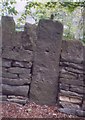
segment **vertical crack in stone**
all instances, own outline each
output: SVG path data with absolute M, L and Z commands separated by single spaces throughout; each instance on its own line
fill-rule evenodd
M 30 92 L 32 80 L 33 72 L 33 62 L 32 60 L 32 65 L 30 69 L 32 70 L 30 71 L 31 77 L 31 81 L 29 85 L 28 96 L 29 100 L 30 98 Z

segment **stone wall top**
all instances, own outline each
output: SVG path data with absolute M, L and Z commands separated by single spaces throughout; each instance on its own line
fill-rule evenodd
M 83 59 L 83 46 L 81 41 L 77 40 L 68 40 L 70 41 L 66 40 L 63 40 L 62 45 L 61 59 L 65 61 L 67 61 L 71 62 L 69 61 L 77 63 L 82 63 Z

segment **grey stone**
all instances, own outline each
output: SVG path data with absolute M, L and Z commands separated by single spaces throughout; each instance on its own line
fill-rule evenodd
M 59 86 L 60 90 L 64 90 L 69 91 L 69 89 L 70 85 L 62 83 L 59 83 Z
M 85 72 L 85 46 L 83 46 L 83 57 L 84 59 L 83 64 L 83 68 Z M 85 79 L 85 76 L 84 77 Z
M 83 71 L 81 70 L 76 69 L 68 67 L 65 67 L 65 69 L 69 72 L 71 72 L 79 74 L 83 74 Z
M 14 62 L 13 62 L 12 66 L 15 67 L 27 68 L 31 68 L 32 64 L 32 62 L 20 62 L 16 61 Z
M 2 16 L 1 20 L 2 24 L 2 32 L 8 33 L 16 31 L 15 30 L 15 23 L 13 19 L 13 17 L 6 16 Z
M 29 99 L 27 97 L 19 96 L 12 95 L 8 95 L 7 98 L 10 99 L 16 99 L 25 100 Z
M 59 108 L 59 111 L 64 113 L 67 114 L 72 115 L 76 115 L 76 109 L 64 108 Z
M 22 62 L 15 61 L 12 63 L 12 67 L 22 67 L 23 69 L 24 66 Z
M 2 67 L 0 67 L 0 83 L 2 78 L 2 72 L 3 74 L 2 70 Z
M 60 101 L 59 104 L 64 108 L 68 108 L 72 109 L 70 108 L 75 109 L 80 109 L 80 106 L 78 104 L 74 104 L 66 101 L 67 102 Z
M 13 74 L 8 72 L 3 72 L 2 75 L 2 77 L 6 78 L 17 79 L 18 77 L 18 75 L 17 74 Z
M 85 111 L 81 110 L 76 110 L 76 115 L 80 117 L 85 117 Z
M 62 38 L 63 28 L 62 24 L 56 21 L 57 22 L 54 22 L 50 20 L 40 20 L 37 30 L 37 37 L 38 37 L 36 42 L 36 46 L 34 55 L 33 74 L 31 86 L 30 95 L 30 99 L 33 101 L 37 102 L 39 104 L 54 104 L 56 103 L 57 89 L 58 84 L 59 66 L 59 60 L 61 48 L 61 42 Z
M 1 76 L 0 79 L 0 85 L 2 82 L 2 75 L 0 75 Z
M 22 35 L 22 46 L 25 50 L 29 50 L 33 51 L 33 47 L 32 42 L 29 37 L 31 35 L 28 35 L 25 31 Z
M 12 79 L 6 78 L 2 78 L 2 83 L 7 85 L 16 86 L 29 85 L 31 82 L 31 78 L 27 79 L 24 78 L 22 79 L 17 78 L 19 79 Z
M 8 68 L 2 67 L 2 73 L 7 72 Z
M 5 95 L 0 95 L 0 101 L 7 101 L 7 96 Z
M 66 67 L 71 67 L 75 69 L 83 70 L 83 64 L 77 64 L 69 62 L 60 62 L 60 65 Z
M 27 50 L 27 51 L 19 47 L 20 48 L 16 47 L 16 48 L 11 47 L 7 47 L 3 49 L 2 57 L 8 59 L 19 61 L 25 61 L 29 62 L 32 61 L 33 55 L 32 51 Z
M 71 109 L 69 108 L 60 108 L 59 111 L 70 115 L 75 115 L 81 117 L 85 117 L 85 111 L 80 110 L 72 108 Z
M 0 69 L 2 66 L 2 58 L 0 58 Z M 1 54 L 1 53 L 0 52 L 0 54 Z
M 21 96 L 28 97 L 29 86 L 28 85 L 22 86 L 13 86 L 2 84 L 2 94 L 5 95 L 10 95 Z
M 30 74 L 30 69 L 23 68 L 15 67 L 10 67 L 12 68 L 8 68 L 8 72 L 16 74 Z
M 0 86 L 0 95 L 2 95 L 2 87 Z M 1 86 L 2 83 L 0 83 Z
M 32 61 L 28 63 L 26 62 L 23 63 L 25 68 L 31 68 L 32 66 Z
M 33 47 L 32 48 L 34 51 L 34 46 L 36 45 L 37 35 L 36 34 L 36 30 L 37 26 L 34 24 L 32 24 L 26 23 L 24 27 L 24 30 L 29 37 L 31 43 Z
M 70 72 L 66 73 L 62 73 L 61 71 L 60 76 L 61 78 L 70 79 L 68 78 L 72 79 L 76 79 L 77 78 L 75 74 L 75 76 L 71 74 L 68 73 Z
M 22 79 L 29 79 L 33 76 L 30 74 L 19 74 L 19 78 Z
M 0 24 L 0 55 L 2 51 L 2 26 Z
M 66 84 L 68 84 L 76 86 L 85 86 L 83 80 L 72 79 L 68 78 L 69 79 L 61 78 L 60 77 L 60 82 Z
M 15 36 L 13 38 L 12 45 L 10 45 L 14 47 L 12 48 L 17 47 L 19 47 L 17 48 L 22 47 L 21 38 L 22 40 L 21 36 L 22 38 L 22 33 L 24 32 L 20 31 L 19 32 L 15 32 Z
M 11 61 L 6 59 L 2 59 L 2 65 L 3 67 L 7 67 L 7 68 L 11 67 Z
M 82 98 L 83 96 L 83 94 L 79 94 L 75 92 L 68 91 L 62 90 L 61 89 L 59 94 L 62 95 L 69 97 Z
M 85 104 L 82 104 L 82 110 L 84 110 L 85 112 Z
M 19 99 L 15 98 L 16 99 L 6 99 L 10 102 L 12 102 L 24 105 L 28 102 L 28 99 L 24 100 L 23 99 Z
M 69 76 L 76 77 L 77 77 L 77 73 L 74 73 L 69 71 L 69 72 L 64 68 L 66 67 L 61 67 L 60 70 L 60 75 L 63 74 L 67 74 L 65 75 L 69 74 Z
M 2 16 L 1 20 L 2 26 L 2 44 L 4 48 L 7 46 L 8 46 L 12 45 L 13 39 L 15 32 L 15 23 L 13 19 L 13 17 L 6 16 Z
M 62 48 L 61 59 L 64 59 L 62 60 L 74 63 L 81 63 L 83 60 L 83 47 L 82 42 L 81 42 L 77 40 L 73 40 L 69 41 L 63 40 L 62 44 Z
M 71 85 L 70 87 L 70 91 L 75 92 L 81 94 L 85 93 L 84 88 L 83 86 L 75 86 Z

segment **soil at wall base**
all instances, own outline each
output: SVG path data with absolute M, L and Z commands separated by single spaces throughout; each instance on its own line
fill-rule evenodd
M 30 101 L 28 104 L 24 105 L 25 106 L 16 103 L 8 102 L 2 102 L 4 103 L 0 103 L 0 109 L 2 106 L 2 111 L 1 113 L 2 117 L 9 118 L 78 118 L 78 120 L 85 120 L 85 118 L 80 118 L 76 116 L 69 115 L 61 113 L 58 111 L 58 107 L 57 104 L 54 108 L 54 106 L 40 105 L 38 105 L 34 103 L 30 103 Z

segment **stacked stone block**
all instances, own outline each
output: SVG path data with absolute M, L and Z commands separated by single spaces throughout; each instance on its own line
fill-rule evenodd
M 2 88 L 2 96 L 3 94 L 2 100 L 6 100 L 16 102 L 24 103 L 28 100 L 30 84 L 31 82 L 31 72 L 32 64 L 33 54 L 33 50 L 31 42 L 29 35 L 29 34 L 26 29 L 23 31 L 19 32 L 15 31 L 15 23 L 12 17 L 2 17 L 2 83 L 0 83 Z
M 68 41 L 64 40 L 62 41 L 61 42 L 62 38 L 63 27 L 61 23 L 52 21 L 53 20 L 41 20 L 38 25 L 37 30 L 35 25 L 32 25 L 28 23 L 27 22 L 24 28 L 24 31 L 19 32 L 15 31 L 15 23 L 12 17 L 2 17 L 2 34 L 0 34 L 0 56 L 0 100 L 7 101 L 15 102 L 19 103 L 24 104 L 28 101 L 28 98 L 33 101 L 39 104 L 45 104 L 52 105 L 58 103 L 60 104 L 61 108 L 59 109 L 60 111 L 65 113 L 70 114 L 81 116 L 85 116 L 85 56 L 84 51 L 85 53 L 85 47 L 81 42 L 77 40 L 73 41 L 74 40 Z M 2 56 L 2 60 L 1 62 L 1 58 Z M 0 30 L 1 32 L 1 27 Z
M 83 64 L 84 62 L 84 58 L 83 54 L 84 54 L 83 46 L 81 42 L 77 40 L 73 41 L 72 39 L 72 41 L 68 41 L 64 40 L 62 43 L 62 49 L 60 63 L 60 68 L 59 85 L 60 89 L 59 96 L 59 102 L 62 106 L 63 108 L 60 110 L 70 114 L 74 114 L 82 116 L 84 115 L 85 117 L 85 108 L 83 107 L 84 103 L 84 97 L 85 93 L 84 88 L 85 90 L 84 77 L 84 73 L 85 75 L 84 70 Z

